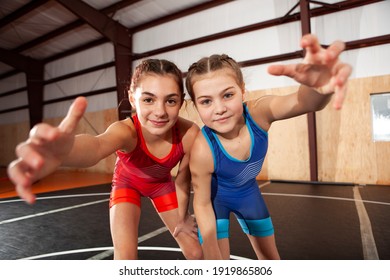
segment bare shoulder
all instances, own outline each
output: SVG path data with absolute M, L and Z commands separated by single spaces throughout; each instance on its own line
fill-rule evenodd
M 206 153 L 211 154 L 211 149 L 208 142 L 205 137 L 202 131 L 203 130 L 199 130 L 194 139 L 193 147 L 192 148 L 192 152 L 195 154 L 202 154 L 206 152 Z
M 186 119 L 182 117 L 179 117 L 177 123 L 178 121 L 179 126 L 183 136 L 187 133 L 196 133 L 200 130 L 199 129 L 198 125 L 193 122 L 193 121 Z
M 276 96 L 267 95 L 256 99 L 247 101 L 246 103 L 249 113 L 255 122 L 263 129 L 267 131 L 268 131 L 271 125 L 272 121 L 272 114 L 270 110 L 270 105 L 275 97 Z
M 190 167 L 193 166 L 192 170 L 197 169 L 199 172 L 199 168 L 203 171 L 207 173 L 212 173 L 214 168 L 214 164 L 212 152 L 208 142 L 203 134 L 201 130 L 200 129 L 197 134 L 191 149 L 190 162 Z
M 249 111 L 252 112 L 256 112 L 256 114 L 260 114 L 261 112 L 266 110 L 269 106 L 272 101 L 276 96 L 272 95 L 263 95 L 265 96 L 258 97 L 258 98 L 247 101 L 245 103 L 247 106 Z
M 112 123 L 102 135 L 107 141 L 111 141 L 116 142 L 119 148 L 125 151 L 129 151 L 133 150 L 136 144 L 137 139 L 137 135 L 135 127 L 131 119 L 127 119 L 118 121 Z
M 179 116 L 178 122 L 177 120 L 180 131 L 181 137 L 184 148 L 184 149 L 189 151 L 192 145 L 194 140 L 198 133 L 200 129 L 199 129 L 198 125 L 191 121 L 187 119 L 180 117 Z
M 127 119 L 123 120 L 117 121 L 111 124 L 107 129 L 107 131 L 111 133 L 128 134 L 128 133 L 132 134 L 136 132 L 135 126 L 134 125 L 131 120 L 132 119 Z

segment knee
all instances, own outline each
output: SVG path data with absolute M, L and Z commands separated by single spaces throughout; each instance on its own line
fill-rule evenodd
M 203 252 L 200 246 L 195 247 L 197 248 L 189 248 L 189 250 L 183 250 L 183 253 L 186 259 L 189 260 L 202 260 L 203 258 Z

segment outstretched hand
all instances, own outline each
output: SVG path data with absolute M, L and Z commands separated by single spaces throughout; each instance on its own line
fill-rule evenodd
M 16 148 L 16 153 L 17 159 L 10 163 L 7 170 L 9 178 L 15 185 L 15 189 L 20 197 L 30 204 L 35 203 L 35 196 L 32 191 L 31 186 L 35 181 L 55 171 L 70 152 L 72 148 L 74 140 L 74 131 L 78 123 L 84 114 L 87 104 L 85 97 L 78 97 L 71 106 L 68 111 L 67 115 L 57 127 L 42 123 L 35 126 L 30 132 L 29 138 L 24 142 L 20 143 Z
M 339 58 L 340 55 L 345 48 L 345 44 L 341 41 L 337 41 L 333 43 L 326 49 L 319 44 L 317 37 L 311 34 L 309 34 L 302 37 L 301 42 L 301 47 L 305 49 L 306 53 L 302 63 L 287 65 L 272 65 L 268 68 L 268 72 L 273 75 L 284 75 L 292 78 L 302 84 L 313 88 L 321 94 L 330 94 L 335 93 L 334 103 L 333 104 L 336 109 L 341 109 L 347 90 L 348 79 L 352 71 L 351 65 L 342 62 Z

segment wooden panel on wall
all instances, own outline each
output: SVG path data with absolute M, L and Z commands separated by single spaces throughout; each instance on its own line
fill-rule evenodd
M 375 153 L 377 164 L 376 163 L 377 173 L 376 172 L 377 177 L 376 180 L 371 183 L 382 185 L 390 185 L 390 142 L 376 142 L 375 145 L 376 153 Z
M 357 184 L 381 184 L 390 185 L 390 142 L 373 142 L 371 134 L 371 122 L 370 93 L 390 91 L 390 75 L 373 77 L 351 80 L 349 84 L 348 91 L 342 111 L 337 112 L 330 106 L 317 114 L 317 130 L 319 165 L 319 180 L 323 181 L 338 182 L 351 182 Z
M 269 136 L 269 146 L 265 163 L 264 161 L 262 172 L 259 174 L 258 179 L 263 180 L 273 179 L 274 180 L 302 180 L 306 181 L 310 180 L 309 152 L 308 147 L 307 117 L 304 115 L 298 117 L 286 120 L 278 121 L 273 124 L 268 132 Z M 246 100 L 254 99 L 266 95 L 285 95 L 296 91 L 298 88 L 296 85 L 291 87 L 254 91 L 246 93 Z
M 310 181 L 310 169 L 308 141 L 307 115 L 301 116 L 286 120 L 275 122 L 269 131 L 269 141 L 268 162 L 269 178 L 273 179 L 306 181 Z
M 204 125 L 198 113 L 194 104 L 191 100 L 185 100 L 180 110 L 180 111 L 179 115 L 182 117 L 192 121 L 198 125 L 200 129 L 203 125 Z

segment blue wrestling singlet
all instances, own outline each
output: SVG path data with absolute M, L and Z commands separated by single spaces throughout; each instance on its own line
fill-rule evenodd
M 235 214 L 244 232 L 251 235 L 263 237 L 272 235 L 274 232 L 273 224 L 257 183 L 256 177 L 261 170 L 266 154 L 268 146 L 268 133 L 259 127 L 254 121 L 250 115 L 245 104 L 244 106 L 244 118 L 251 138 L 250 157 L 246 160 L 238 160 L 229 155 L 220 142 L 213 130 L 205 126 L 202 128 L 202 132 L 208 143 L 211 149 L 214 161 L 214 172 L 212 176 L 211 191 L 211 197 L 214 210 L 216 217 L 218 239 L 229 238 L 229 216 L 232 211 Z

